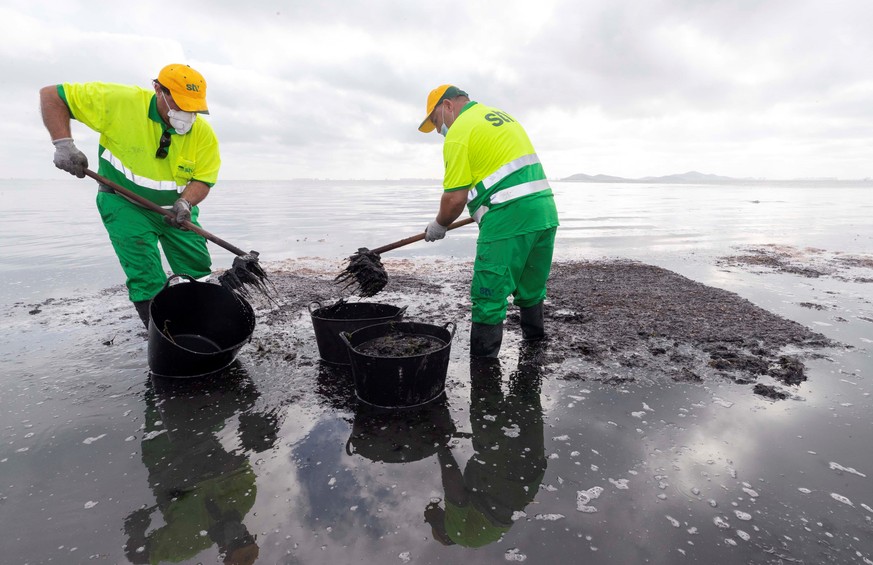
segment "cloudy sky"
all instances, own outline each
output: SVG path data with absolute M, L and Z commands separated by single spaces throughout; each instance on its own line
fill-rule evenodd
M 4 0 L 0 6 L 3 119 L 0 126 L 0 178 L 59 178 L 51 162 L 53 150 L 38 113 L 38 88 L 48 84 L 97 80 L 148 86 L 161 67 L 170 62 L 190 63 L 207 77 L 210 120 L 220 138 L 224 179 L 340 178 L 345 179 L 440 178 L 441 137 L 418 132 L 428 90 L 441 83 L 456 83 L 478 101 L 510 112 L 525 126 L 551 178 L 561 178 L 576 173 L 616 175 L 635 178 L 694 170 L 727 176 L 778 178 L 836 177 L 849 179 L 873 177 L 873 5 L 870 0 L 511 0 L 418 2 L 414 0 L 227 1 Z M 96 158 L 97 135 L 76 123 L 73 137 L 92 159 Z

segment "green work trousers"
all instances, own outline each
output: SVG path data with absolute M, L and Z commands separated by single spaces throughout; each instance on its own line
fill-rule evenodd
M 557 227 L 485 243 L 478 243 L 471 288 L 472 322 L 492 325 L 501 323 L 505 319 L 508 302 L 507 298 L 512 294 L 514 304 L 521 308 L 535 306 L 546 298 L 546 284 L 550 271 Z
M 130 300 L 136 302 L 152 299 L 162 288 L 167 278 L 162 265 L 158 242 L 163 251 L 173 273 L 199 278 L 211 274 L 211 258 L 207 249 L 205 238 L 188 230 L 182 230 L 169 225 L 163 220 L 164 216 L 133 203 L 117 194 L 97 192 L 97 206 L 113 247 L 127 278 L 126 283 Z M 199 211 L 196 206 L 191 209 L 191 220 L 196 226 Z

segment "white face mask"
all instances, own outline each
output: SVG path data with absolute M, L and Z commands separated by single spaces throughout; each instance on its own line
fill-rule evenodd
M 175 130 L 177 134 L 184 135 L 190 131 L 196 118 L 196 114 L 190 112 L 171 110 L 167 111 L 170 124 Z
M 441 118 L 442 124 L 439 130 L 439 134 L 443 136 L 444 137 L 446 136 L 448 131 L 448 127 L 445 122 L 444 110 L 444 106 L 441 106 Z
M 180 110 L 168 109 L 168 117 L 170 124 L 179 135 L 184 135 L 190 131 L 196 118 L 196 114 L 194 113 Z M 165 103 L 169 107 L 165 95 L 162 93 Z

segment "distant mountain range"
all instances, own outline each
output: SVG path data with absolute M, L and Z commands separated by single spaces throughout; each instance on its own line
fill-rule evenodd
M 652 183 L 675 184 L 720 184 L 773 182 L 780 183 L 786 182 L 793 183 L 810 183 L 835 182 L 868 183 L 872 180 L 868 178 L 860 180 L 844 181 L 833 178 L 798 179 L 778 180 L 771 180 L 756 178 L 738 178 L 702 173 L 695 171 L 690 171 L 685 173 L 662 176 L 651 176 L 633 179 L 600 174 L 596 175 L 576 174 L 559 180 L 563 181 L 601 183 Z

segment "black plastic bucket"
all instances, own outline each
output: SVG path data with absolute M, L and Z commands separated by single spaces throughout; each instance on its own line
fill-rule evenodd
M 198 282 L 186 275 L 175 275 L 170 277 L 162 290 L 155 296 L 150 305 L 148 352 L 148 362 L 152 374 L 161 377 L 195 377 L 208 375 L 228 367 L 235 359 L 240 348 L 250 341 L 255 325 L 255 316 L 252 308 L 242 297 L 218 284 Z M 184 278 L 189 282 L 170 284 L 176 278 Z
M 440 446 L 447 446 L 457 431 L 450 414 L 448 402 L 444 396 L 435 401 L 417 408 L 405 410 L 386 410 L 361 404 L 355 413 L 351 434 L 346 444 L 347 455 L 359 455 L 375 462 L 398 463 L 418 461 L 436 454 Z
M 338 334 L 342 332 L 351 332 L 367 326 L 392 321 L 399 321 L 407 309 L 386 304 L 359 302 L 338 304 L 326 307 L 316 301 L 309 304 L 309 309 L 321 360 L 328 363 L 339 365 L 350 365 L 347 347 Z
M 343 332 L 340 336 L 347 344 L 356 394 L 361 401 L 381 408 L 397 408 L 418 406 L 434 400 L 444 393 L 451 343 L 455 330 L 455 323 L 449 322 L 442 326 L 412 322 L 390 322 L 365 327 L 350 333 Z M 399 357 L 380 356 L 363 353 L 356 348 L 369 341 L 394 334 L 409 336 L 429 336 L 443 343 L 439 348 L 425 353 Z

